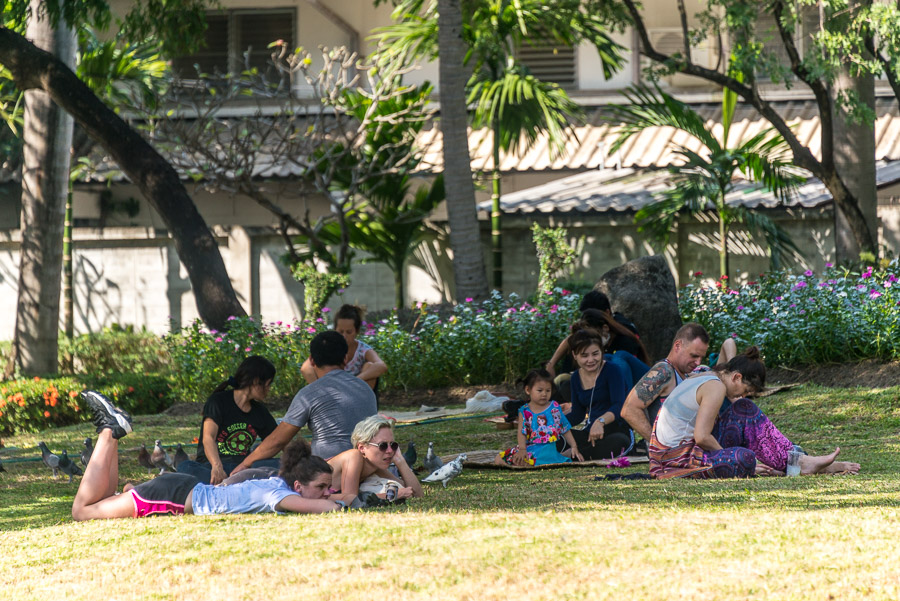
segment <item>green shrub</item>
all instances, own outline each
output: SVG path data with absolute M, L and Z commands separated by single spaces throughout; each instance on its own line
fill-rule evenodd
M 117 405 L 130 412 L 137 414 L 157 413 L 169 406 L 172 401 L 168 380 L 160 376 L 148 376 L 137 374 L 108 374 L 103 376 L 69 376 L 53 379 L 34 378 L 7 381 L 0 383 L 0 431 L 4 434 L 39 431 L 51 426 L 63 426 L 89 420 L 90 416 L 79 395 L 82 390 L 95 389 L 110 397 Z
M 514 293 L 505 299 L 495 291 L 489 300 L 477 304 L 470 299 L 457 305 L 448 319 L 432 312 L 423 305 L 417 325 L 409 330 L 401 328 L 398 318 L 387 318 L 366 326 L 361 338 L 374 347 L 390 368 L 381 380 L 386 387 L 426 387 L 513 382 L 549 359 L 576 317 L 580 296 L 557 288 L 545 294 L 534 304 L 524 302 Z
M 877 270 L 870 266 L 859 272 L 830 267 L 819 277 L 810 270 L 799 276 L 780 271 L 759 279 L 732 290 L 720 279 L 715 286 L 686 285 L 680 293 L 680 310 L 685 321 L 697 321 L 706 327 L 711 337 L 711 348 L 716 348 L 728 336 L 735 338 L 739 347 L 752 344 L 760 347 L 768 365 L 795 365 L 845 362 L 869 358 L 887 361 L 900 359 L 900 267 L 895 260 L 883 263 Z
M 132 373 L 158 373 L 167 371 L 169 358 L 165 344 L 159 336 L 146 331 L 134 332 L 131 326 L 125 327 L 115 326 L 111 328 L 104 328 L 100 334 L 79 335 L 70 341 L 63 336 L 60 337 L 60 367 L 70 373 L 107 373 L 111 372 Z M 65 369 L 71 365 L 73 370 Z
M 308 322 L 301 320 L 288 324 L 279 321 L 263 324 L 251 317 L 230 317 L 228 332 L 209 330 L 198 320 L 174 334 L 164 337 L 171 360 L 170 369 L 174 388 L 185 401 L 203 401 L 222 382 L 234 374 L 241 361 L 249 355 L 262 355 L 275 365 L 277 372 L 270 394 L 275 397 L 295 394 L 305 383 L 300 373 L 300 366 L 308 354 L 309 343 L 315 334 L 326 328 L 325 320 L 321 318 Z

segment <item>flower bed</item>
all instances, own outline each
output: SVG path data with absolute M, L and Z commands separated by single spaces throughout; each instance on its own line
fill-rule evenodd
M 467 299 L 455 307 L 449 317 L 432 312 L 423 304 L 418 305 L 419 316 L 410 327 L 402 326 L 397 314 L 393 314 L 374 323 L 364 322 L 360 339 L 373 346 L 390 368 L 380 381 L 383 388 L 403 388 L 512 382 L 550 357 L 576 316 L 580 296 L 558 289 L 530 304 L 514 294 L 505 299 L 498 293 L 480 304 Z M 185 400 L 204 400 L 217 385 L 232 375 L 242 359 L 251 354 L 263 355 L 275 364 L 277 372 L 271 396 L 292 395 L 305 384 L 298 369 L 308 354 L 309 342 L 315 334 L 327 328 L 326 320 L 260 323 L 252 318 L 231 318 L 229 332 L 207 331 L 199 321 L 166 338 L 172 364 L 174 387 Z
M 752 344 L 760 347 L 768 365 L 794 365 L 842 362 L 871 358 L 887 361 L 900 359 L 900 264 L 896 260 L 855 272 L 829 266 L 821 276 L 807 270 L 802 276 L 782 272 L 765 275 L 736 289 L 729 288 L 726 280 L 720 280 L 715 286 L 687 285 L 680 292 L 680 310 L 684 321 L 697 321 L 706 327 L 712 339 L 710 348 L 715 348 L 728 336 L 735 338 L 739 347 Z

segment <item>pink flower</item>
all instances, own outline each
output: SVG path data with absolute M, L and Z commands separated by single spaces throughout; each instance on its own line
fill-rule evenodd
M 804 272 L 804 275 L 808 277 L 813 275 L 813 271 L 809 270 L 808 270 Z
M 281 326 L 283 322 L 282 321 L 278 321 L 277 320 L 276 325 Z
M 862 279 L 866 279 L 872 276 L 872 271 L 873 269 L 870 265 L 865 272 L 861 274 Z
M 736 307 L 737 312 L 738 311 L 740 311 L 744 309 L 744 306 L 742 305 L 740 305 Z
M 795 290 L 801 289 L 807 287 L 807 283 L 804 281 L 799 281 L 794 285 L 792 289 Z
M 561 291 L 562 296 L 566 296 L 570 294 L 571 292 L 565 289 Z
M 313 327 L 309 327 L 305 330 L 309 333 L 315 333 L 316 331 L 317 330 Z
M 324 319 L 320 317 L 318 318 L 316 318 L 316 322 L 319 323 L 324 323 Z
M 327 314 L 328 313 L 331 311 L 330 308 L 326 307 L 321 308 L 322 312 Z
M 833 263 L 829 262 L 826 262 L 825 265 L 826 268 L 830 268 L 833 267 Z
M 215 340 L 215 342 L 222 342 L 223 340 L 223 338 L 221 337 L 217 337 Z
M 246 352 L 251 352 L 252 349 L 249 347 L 247 347 L 243 350 Z
M 776 296 L 774 300 L 779 301 L 783 300 L 783 297 L 781 296 Z
M 870 291 L 869 296 L 872 299 L 878 298 L 878 297 L 882 296 L 882 293 L 874 289 Z
M 227 322 L 228 321 L 236 320 L 238 318 L 232 315 L 227 318 Z
M 552 291 L 550 290 L 546 290 L 545 293 L 547 295 L 552 295 Z
M 473 301 L 473 298 L 471 297 L 466 297 L 464 301 L 468 303 Z

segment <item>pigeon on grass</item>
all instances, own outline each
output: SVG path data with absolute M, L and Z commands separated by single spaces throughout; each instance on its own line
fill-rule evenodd
M 59 459 L 59 470 L 61 471 L 69 477 L 68 483 L 72 484 L 73 476 L 79 476 L 83 475 L 83 471 L 68 457 L 67 450 L 64 450 Z
M 176 449 L 173 459 L 173 465 L 176 470 L 181 463 L 189 459 L 189 457 L 186 452 L 185 452 L 181 443 L 178 443 Z
M 154 468 L 156 468 L 160 470 L 159 474 L 162 474 L 169 469 L 172 469 L 172 459 L 165 450 L 161 447 L 161 440 L 157 439 L 153 450 L 150 456 L 150 460 Z
M 85 448 L 81 452 L 80 459 L 83 466 L 87 467 L 93 452 L 93 447 L 92 440 L 90 437 L 86 437 L 83 443 Z
M 443 462 L 435 453 L 433 448 L 434 444 L 433 442 L 429 442 L 426 456 L 423 462 L 426 472 L 430 474 L 439 469 L 443 466 Z
M 154 467 L 151 461 L 150 453 L 146 450 L 146 445 L 142 443 L 138 455 L 138 463 L 143 467 L 147 469 L 148 474 L 153 471 Z
M 410 469 L 412 469 L 417 460 L 417 451 L 414 442 L 410 441 L 408 445 L 407 449 L 403 454 L 405 461 Z
M 463 463 L 467 458 L 466 454 L 462 453 L 453 460 L 432 473 L 421 481 L 424 482 L 442 482 L 444 488 L 446 488 L 448 483 L 462 472 L 463 468 Z
M 60 458 L 51 452 L 44 441 L 40 441 L 38 445 L 41 450 L 42 456 L 42 461 L 48 468 L 52 470 L 53 476 L 58 478 L 59 470 Z

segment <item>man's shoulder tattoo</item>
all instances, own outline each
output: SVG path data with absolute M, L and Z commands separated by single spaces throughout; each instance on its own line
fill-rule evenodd
M 639 399 L 646 405 L 648 405 L 658 398 L 662 390 L 669 382 L 675 374 L 674 370 L 671 365 L 665 362 L 660 362 L 652 367 L 639 381 L 635 387 L 636 393 Z

